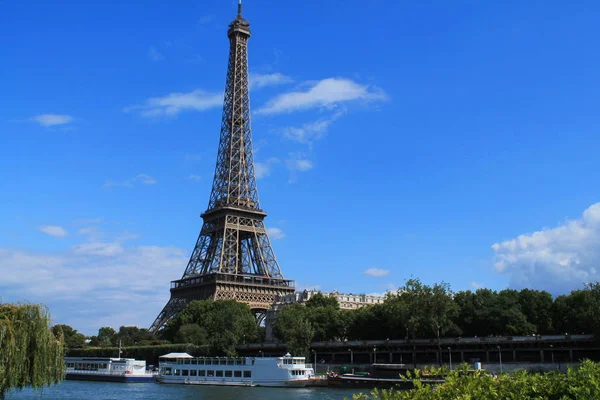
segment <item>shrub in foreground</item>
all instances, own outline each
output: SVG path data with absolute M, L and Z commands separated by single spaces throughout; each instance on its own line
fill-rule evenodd
M 569 369 L 566 375 L 557 371 L 542 373 L 531 373 L 524 371 L 502 374 L 498 378 L 483 371 L 471 371 L 467 372 L 468 366 L 464 365 L 449 373 L 446 378 L 446 382 L 435 387 L 423 383 L 417 370 L 413 376 L 406 377 L 414 379 L 415 389 L 407 391 L 390 390 L 375 390 L 370 394 L 358 394 L 353 396 L 353 400 L 490 400 L 494 399 L 501 400 L 507 399 L 516 400 L 595 400 L 600 399 L 600 363 L 585 361 L 578 367 Z

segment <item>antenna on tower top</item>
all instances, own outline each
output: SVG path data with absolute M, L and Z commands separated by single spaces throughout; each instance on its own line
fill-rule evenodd
M 238 3 L 238 16 L 241 16 L 242 14 L 242 0 L 239 0 Z

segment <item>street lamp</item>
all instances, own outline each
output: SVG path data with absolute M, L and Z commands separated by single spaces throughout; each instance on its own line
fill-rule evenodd
M 315 375 L 317 371 L 316 370 L 316 351 L 314 350 L 312 350 L 313 356 L 314 370 Z
M 501 374 L 503 371 L 502 364 L 502 360 L 500 346 L 497 346 L 497 347 L 499 354 L 500 371 Z
M 451 347 L 446 348 L 448 349 L 449 359 L 449 369 L 452 370 L 452 364 L 451 351 Z
M 353 359 L 353 353 L 352 349 L 348 349 L 349 353 L 350 351 L 350 356 L 351 364 L 352 374 L 354 374 Z
M 549 347 L 551 348 L 551 357 L 552 365 L 554 365 L 554 358 L 553 347 L 552 343 Z
M 375 363 L 378 361 L 376 360 L 377 354 L 377 350 L 375 345 L 374 344 L 373 350 L 374 354 L 373 363 Z

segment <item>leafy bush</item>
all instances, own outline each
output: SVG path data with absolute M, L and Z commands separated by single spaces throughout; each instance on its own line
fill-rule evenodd
M 493 400 L 595 400 L 600 399 L 600 364 L 585 360 L 578 368 L 569 368 L 567 375 L 556 371 L 539 374 L 520 371 L 496 377 L 484 371 L 468 371 L 468 366 L 464 365 L 449 373 L 446 377 L 446 382 L 437 386 L 433 386 L 423 383 L 419 370 L 405 378 L 413 379 L 415 386 L 414 390 L 403 391 L 391 389 L 387 390 L 374 390 L 370 395 L 364 394 L 353 395 L 353 400 Z

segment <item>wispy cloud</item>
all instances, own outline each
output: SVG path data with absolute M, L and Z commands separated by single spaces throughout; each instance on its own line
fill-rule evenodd
M 271 157 L 265 162 L 255 162 L 254 168 L 255 174 L 256 179 L 261 179 L 267 176 L 269 176 L 272 170 L 273 166 L 280 163 L 279 159 L 275 157 Z
M 151 61 L 155 62 L 160 61 L 164 59 L 164 56 L 153 46 L 151 46 L 148 51 L 148 56 Z
M 148 117 L 175 116 L 184 111 L 204 111 L 213 108 L 222 106 L 223 100 L 223 93 L 208 92 L 200 89 L 185 93 L 175 92 L 162 97 L 158 97 L 147 99 L 144 104 L 125 107 L 124 112 L 138 112 L 142 117 Z
M 43 226 L 39 226 L 37 229 L 42 232 L 46 234 L 51 236 L 60 238 L 65 237 L 69 234 L 68 233 L 63 227 L 60 226 L 47 225 Z
M 259 114 L 274 114 L 283 113 L 320 107 L 331 107 L 346 102 L 358 100 L 367 101 L 379 101 L 386 100 L 387 96 L 383 90 L 373 86 L 361 85 L 349 79 L 335 78 L 327 78 L 312 84 L 306 91 L 297 91 L 279 95 L 267 102 L 265 106 L 261 108 L 256 112 Z
M 291 154 L 289 159 L 286 160 L 286 165 L 289 170 L 293 171 L 304 172 L 309 170 L 314 167 L 314 163 L 310 160 L 304 157 L 300 154 Z
M 475 281 L 472 281 L 471 284 L 471 288 L 475 290 L 482 288 L 484 286 L 480 283 Z
M 495 270 L 500 273 L 510 275 L 510 286 L 517 288 L 527 287 L 547 290 L 554 294 L 566 292 L 583 287 L 584 283 L 600 281 L 600 269 L 597 264 L 600 259 L 600 203 L 596 203 L 587 208 L 579 219 L 569 220 L 557 227 L 549 229 L 545 229 L 529 234 L 522 234 L 515 238 L 494 244 L 492 248 L 496 255 Z
M 31 120 L 37 123 L 42 126 L 47 127 L 62 125 L 68 124 L 73 121 L 73 117 L 68 115 L 54 114 L 41 114 L 31 118 Z
M 363 274 L 368 275 L 374 277 L 381 277 L 386 276 L 388 275 L 390 271 L 388 269 L 370 268 L 363 272 Z
M 187 250 L 165 246 L 124 246 L 115 242 L 95 242 L 81 244 L 61 252 L 40 253 L 14 249 L 0 248 L 0 290 L 4 301 L 15 302 L 21 301 L 42 302 L 51 307 L 53 320 L 73 326 L 87 334 L 94 334 L 102 325 L 117 328 L 122 325 L 135 325 L 147 328 L 168 300 L 168 282 L 186 266 Z M 133 309 L 136 313 L 120 313 L 125 303 Z
M 292 78 L 280 73 L 263 74 L 255 73 L 251 73 L 249 79 L 250 77 L 250 89 L 259 89 L 268 86 L 280 85 L 295 82 Z
M 108 257 L 117 255 L 122 254 L 124 250 L 120 243 L 116 242 L 90 242 L 88 243 L 84 243 L 73 247 L 73 252 L 77 254 L 84 255 L 103 256 Z
M 269 228 L 267 228 L 267 233 L 270 239 L 274 240 L 278 240 L 283 238 L 285 237 L 285 233 L 279 228 L 273 227 Z
M 327 131 L 332 123 L 344 114 L 344 111 L 339 111 L 326 118 L 322 118 L 316 121 L 304 124 L 299 127 L 287 127 L 283 128 L 284 137 L 302 143 L 310 143 L 321 138 Z
M 145 185 L 153 185 L 159 182 L 156 179 L 149 175 L 145 174 L 139 174 L 133 178 L 122 181 L 118 181 L 108 180 L 103 184 L 102 188 L 107 189 L 114 187 L 127 187 L 132 188 L 138 184 Z

